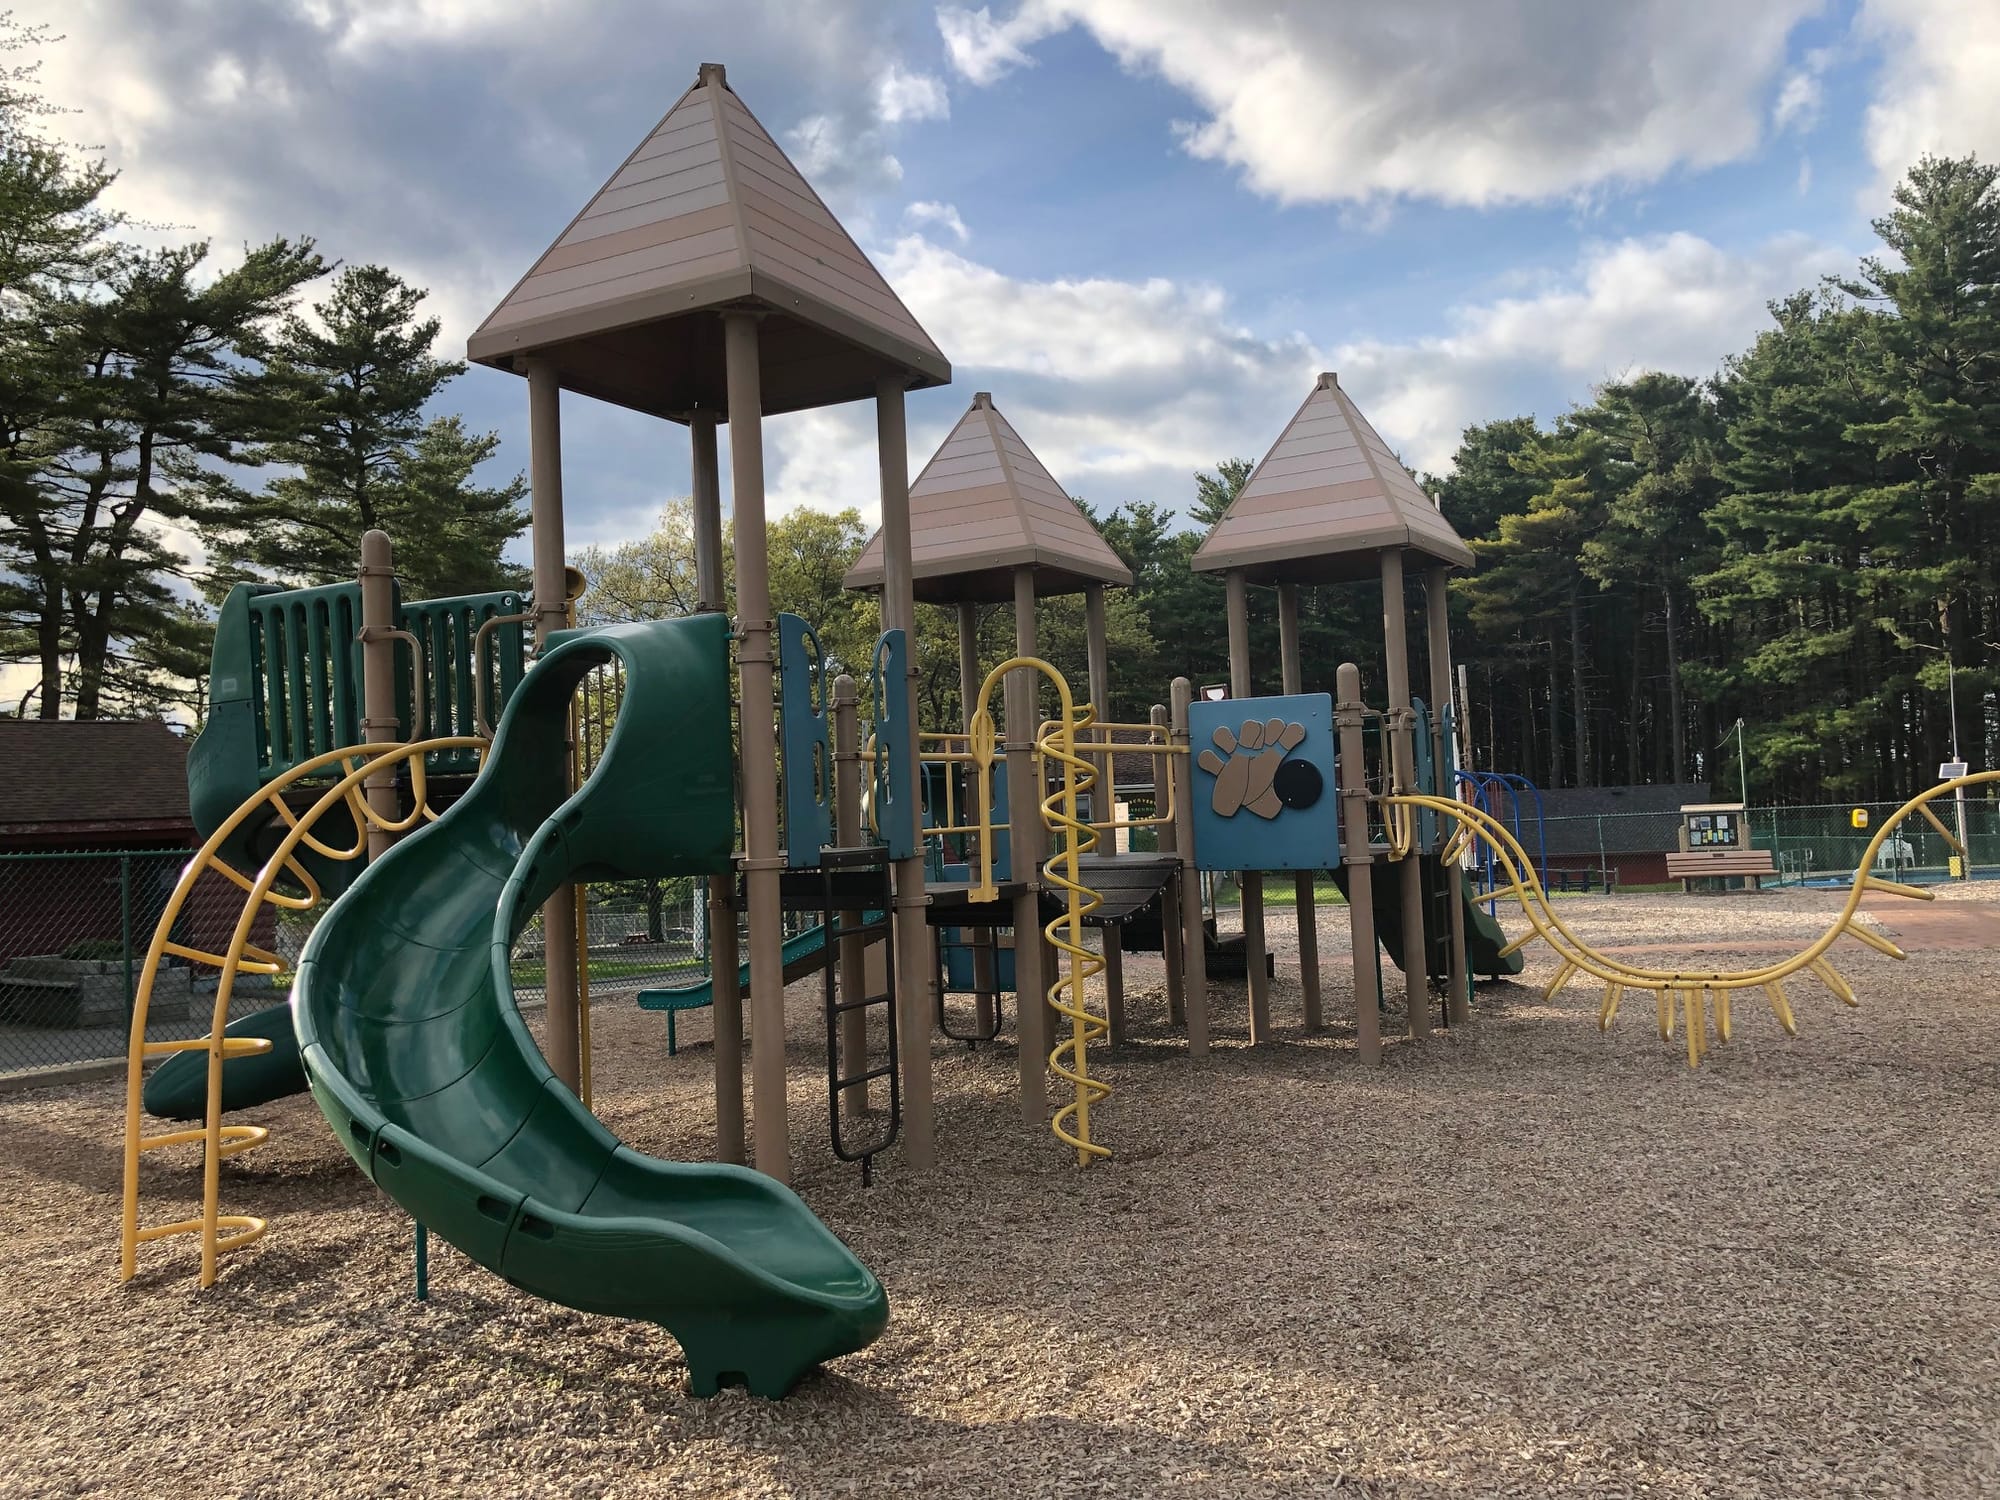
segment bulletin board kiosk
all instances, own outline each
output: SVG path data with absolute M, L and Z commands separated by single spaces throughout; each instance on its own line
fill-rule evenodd
M 1678 852 L 1667 855 L 1668 875 L 1681 881 L 1683 893 L 1693 892 L 1696 882 L 1713 883 L 1711 888 L 1728 889 L 1747 882 L 1751 889 L 1760 889 L 1763 877 L 1778 874 L 1771 850 L 1754 848 L 1743 802 L 1682 805 L 1680 812 L 1682 820 Z

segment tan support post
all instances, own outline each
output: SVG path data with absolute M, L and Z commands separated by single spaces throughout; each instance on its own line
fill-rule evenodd
M 1248 980 L 1250 1044 L 1256 1045 L 1267 1039 L 1270 1031 L 1269 978 L 1267 974 L 1262 871 L 1238 871 Z M 1249 653 L 1246 580 L 1240 570 L 1231 569 L 1226 575 L 1227 624 L 1232 699 L 1253 697 Z
M 1318 941 L 1314 871 L 1299 871 L 1295 877 L 1295 900 L 1304 1025 L 1308 1035 L 1323 1030 L 1322 990 Z M 1303 693 L 1297 584 L 1279 583 L 1278 594 L 1282 691 L 1289 695 Z
M 755 1167 L 782 1183 L 790 1179 L 785 1013 L 779 875 L 782 859 L 778 838 L 774 709 L 774 626 L 769 588 L 758 318 L 751 313 L 728 313 L 723 317 L 735 533 L 741 775 L 748 916 Z
M 862 773 L 860 764 L 856 682 L 849 674 L 836 675 L 830 694 L 834 759 L 835 843 L 842 848 L 856 847 L 863 841 L 861 811 Z M 849 1077 L 865 1072 L 867 1055 L 867 1014 L 859 1008 L 843 1012 L 839 1024 L 840 1072 Z M 837 953 L 839 998 L 845 1000 L 866 994 L 866 943 L 860 935 L 840 938 Z M 847 1086 L 842 1095 L 842 1111 L 850 1119 L 867 1114 L 870 1107 L 869 1086 L 865 1081 Z M 841 927 L 853 930 L 864 919 L 861 911 L 845 910 L 838 917 Z
M 1109 721 L 1108 650 L 1105 589 L 1103 584 L 1090 584 L 1086 590 L 1086 655 L 1090 698 L 1098 722 Z M 1098 929 L 1103 957 L 1109 1040 L 1114 1045 L 1126 1040 L 1122 946 L 1119 927 L 1107 926 Z M 1098 779 L 1097 789 L 1093 797 L 1093 813 L 1100 832 L 1099 854 L 1113 854 L 1116 849 L 1115 753 L 1108 751 L 1093 757 Z
M 396 640 L 390 633 L 395 627 L 393 554 L 389 537 L 380 529 L 371 529 L 361 538 L 359 574 L 363 676 L 363 740 L 372 744 L 406 739 L 396 711 L 395 692 Z M 392 823 L 398 816 L 394 769 L 386 766 L 368 777 L 364 784 L 367 803 L 377 816 Z M 370 862 L 386 852 L 395 839 L 388 831 L 371 825 L 366 833 Z
M 1381 1056 L 1379 995 L 1372 885 L 1373 854 L 1370 841 L 1364 739 L 1364 715 L 1359 668 L 1347 662 L 1337 670 L 1335 716 L 1338 738 L 1337 779 L 1342 811 L 1342 862 L 1347 869 L 1356 1012 L 1357 1049 L 1362 1062 L 1377 1063 Z
M 709 877 L 707 890 L 713 1025 L 717 1160 L 741 1165 L 746 1157 L 742 1002 L 735 877 L 727 874 Z M 722 614 L 727 608 L 727 587 L 724 566 L 716 412 L 697 411 L 690 416 L 693 529 L 696 561 L 697 610 Z
M 1191 791 L 1192 771 L 1186 751 L 1189 744 L 1188 711 L 1193 689 L 1187 677 L 1175 677 L 1170 688 L 1172 740 L 1181 752 L 1169 756 L 1175 806 L 1175 837 L 1180 860 L 1179 886 L 1181 939 L 1184 968 L 1184 999 L 1190 1058 L 1206 1058 L 1210 1043 L 1206 974 L 1206 950 L 1201 882 L 1194 864 Z
M 1446 738 L 1445 709 L 1453 703 L 1452 666 L 1449 636 L 1448 569 L 1441 564 L 1426 568 L 1427 646 L 1432 702 L 1432 764 L 1436 769 L 1438 797 L 1455 799 L 1457 790 L 1446 775 L 1450 746 Z M 1441 871 L 1449 896 L 1449 949 L 1447 1019 L 1454 1027 L 1470 1020 L 1465 904 L 1460 891 L 1460 876 L 1455 868 Z M 1448 835 L 1441 818 L 1439 828 Z
M 1390 766 L 1390 782 L 1396 792 L 1407 793 L 1414 789 L 1413 712 L 1410 695 L 1404 566 L 1401 549 L 1390 547 L 1381 552 L 1384 633 L 1386 653 Z M 1430 1036 L 1428 958 L 1425 934 L 1421 861 L 1413 851 L 1400 862 L 1401 912 L 1408 1035 L 1415 1040 Z
M 1181 875 L 1177 868 L 1161 893 L 1162 943 L 1169 1025 L 1185 1025 L 1186 1017 L 1181 928 L 1179 924 Z M 1170 762 L 1173 757 L 1148 754 L 1152 766 L 1154 815 L 1158 817 L 1162 808 L 1179 802 L 1172 792 L 1173 772 Z M 1177 832 L 1178 811 L 1173 820 L 1155 825 L 1158 852 L 1164 855 L 1177 855 L 1179 844 Z M 1162 732 L 1154 740 L 1172 745 L 1169 711 L 1165 705 L 1155 704 L 1150 711 L 1149 722 Z
M 920 841 L 915 856 L 895 862 L 893 942 L 896 983 L 896 1017 L 901 1083 L 902 1136 L 907 1164 L 916 1171 L 928 1170 L 936 1163 L 931 1058 L 932 986 L 938 982 L 926 913 L 925 872 Z M 914 604 L 904 375 L 879 376 L 876 403 L 884 568 L 882 608 L 884 626 L 907 632 L 911 676 L 903 685 L 884 682 L 884 693 L 900 691 L 905 695 L 909 764 L 917 769 L 917 639 Z
M 997 1003 L 996 962 L 993 929 L 983 927 L 960 929 L 972 951 L 975 997 L 975 1034 L 984 1035 L 994 1029 Z M 961 689 L 961 727 L 969 732 L 970 720 L 983 679 L 979 669 L 977 615 L 977 606 L 969 601 L 958 604 L 958 636 Z M 968 778 L 965 803 L 957 810 L 956 821 L 963 826 L 977 817 L 979 789 Z
M 1036 689 L 1039 675 L 1029 668 L 1010 672 L 1004 685 L 1006 709 L 1006 753 L 1009 796 L 1010 876 L 1022 885 L 1022 893 L 1015 898 L 1014 948 L 1017 989 L 1017 1034 L 1020 1101 L 1026 1122 L 1037 1129 L 1047 1122 L 1046 1064 L 1049 1051 L 1049 1023 L 1038 893 L 1041 880 L 1042 825 L 1039 780 L 1033 746 L 1038 718 Z M 1016 655 L 1033 656 L 1037 650 L 1036 607 L 1033 569 L 1019 566 L 1014 571 Z
M 530 401 L 530 468 L 534 614 L 539 654 L 551 634 L 566 627 L 568 602 L 565 574 L 559 376 L 553 364 L 538 356 L 529 356 L 525 362 Z M 546 1008 L 547 1059 L 554 1074 L 574 1092 L 581 1086 L 581 1028 L 577 973 L 575 967 L 576 937 L 575 895 L 573 887 L 565 885 L 551 893 L 542 910 Z

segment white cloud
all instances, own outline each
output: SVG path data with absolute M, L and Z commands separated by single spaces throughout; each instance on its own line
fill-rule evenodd
M 938 25 L 952 68 L 973 83 L 984 87 L 1018 68 L 1034 65 L 1026 48 L 1071 24 L 1064 4 L 1024 0 L 1006 22 L 996 22 L 986 5 L 975 10 L 955 5 L 942 5 L 937 12 Z
M 1823 64 L 1815 65 L 1809 60 L 1808 65 L 1793 70 L 1786 75 L 1772 110 L 1772 125 L 1775 132 L 1795 131 L 1808 134 L 1818 123 L 1823 102 L 1821 75 Z M 1823 52 L 1814 54 L 1823 58 Z
M 944 84 L 933 75 L 906 71 L 899 65 L 892 65 L 879 82 L 875 91 L 878 116 L 888 124 L 949 118 L 949 99 Z
M 1596 384 L 1650 368 L 1704 377 L 1715 372 L 1726 355 L 1739 351 L 1768 320 L 1766 303 L 1851 264 L 1850 255 L 1796 235 L 1776 239 L 1749 253 L 1733 252 L 1685 232 L 1590 246 L 1573 270 L 1531 293 L 1458 309 L 1446 334 L 1404 342 L 1363 339 L 1344 344 L 1333 356 L 1345 387 L 1412 467 L 1443 469 L 1465 425 L 1520 413 L 1535 404 L 1526 391 L 1566 390 L 1568 400 L 1582 400 Z
M 1638 0 L 1615 6 L 1592 0 L 1479 6 L 1475 25 L 1461 0 L 1403 0 L 1395 5 L 1331 5 L 1305 0 L 1226 5 L 1222 0 L 1030 0 L 1007 18 L 946 5 L 938 19 L 952 67 L 974 84 L 989 83 L 1030 60 L 1026 48 L 1068 25 L 1082 25 L 1129 69 L 1155 72 L 1190 96 L 1206 116 L 1178 127 L 1186 151 L 1239 168 L 1253 190 L 1284 202 L 1347 201 L 1390 194 L 1478 206 L 1557 198 L 1737 159 L 1759 144 L 1770 94 L 1796 22 L 1820 9 L 1822 0 Z
M 906 224 L 919 229 L 927 225 L 936 225 L 950 232 L 961 246 L 970 239 L 970 232 L 954 204 L 931 201 L 918 201 L 910 204 L 904 210 L 903 217 Z
M 1867 0 L 1856 26 L 1883 54 L 1882 75 L 1866 118 L 1866 145 L 1877 175 L 1871 206 L 1925 153 L 1952 155 L 1976 152 L 1990 161 L 2000 157 L 2000 6 L 1976 0 Z

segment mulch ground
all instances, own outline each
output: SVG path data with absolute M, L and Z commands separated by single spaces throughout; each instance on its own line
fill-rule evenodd
M 410 1223 L 352 1168 L 307 1100 L 267 1108 L 272 1143 L 224 1165 L 225 1209 L 269 1215 L 273 1230 L 199 1293 L 191 1242 L 147 1246 L 136 1282 L 117 1281 L 120 1084 L 0 1098 L 7 1233 L 0 1241 L 0 1492 L 10 1496 L 655 1495 L 1056 1496 L 1971 1496 L 2000 1494 L 2000 1250 L 1992 1182 L 2000 1151 L 2000 950 L 1928 947 L 1898 906 L 1909 962 L 1841 944 L 1860 1009 L 1794 984 L 1799 1038 L 1744 1001 L 1734 1041 L 1693 1072 L 1638 1005 L 1602 1036 L 1585 986 L 1541 1002 L 1546 955 L 1521 982 L 1481 987 L 1477 1023 L 1360 1068 L 1348 1027 L 1302 1035 L 1289 913 L 1273 913 L 1275 1043 L 1247 1048 L 1241 985 L 1216 987 L 1216 1055 L 1196 1066 L 1164 1024 L 1158 958 L 1127 956 L 1134 1040 L 1100 1059 L 1117 1094 L 1096 1113 L 1115 1160 L 1087 1171 L 1018 1114 L 1012 1048 L 936 1046 L 941 1168 L 919 1178 L 890 1151 L 871 1190 L 828 1152 L 815 987 L 795 986 L 789 1054 L 797 1188 L 884 1280 L 894 1308 L 888 1333 L 772 1404 L 738 1392 L 689 1400 L 677 1346 L 659 1328 L 574 1313 L 524 1296 L 447 1249 L 434 1256 L 432 1301 L 411 1300 Z M 607 1007 L 595 1024 L 599 1112 L 641 1150 L 692 1160 L 711 1149 L 711 1053 L 705 1016 L 683 1018 L 683 1055 L 666 1059 L 661 1018 Z M 1622 945 L 1710 943 L 1719 963 L 1812 936 L 1835 904 L 1826 892 L 1730 897 L 1626 896 L 1564 901 L 1563 916 L 1584 935 Z M 183 1156 L 148 1171 L 146 1217 L 179 1217 L 197 1200 L 195 1163 Z M 1344 910 L 1320 914 L 1329 1016 L 1347 1004 Z M 2000 921 L 1992 893 L 1953 891 L 1940 903 Z

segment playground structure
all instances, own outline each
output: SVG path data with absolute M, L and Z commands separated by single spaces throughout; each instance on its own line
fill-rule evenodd
M 866 1345 L 888 1318 L 883 1287 L 788 1189 L 792 1140 L 784 1051 L 786 982 L 821 974 L 833 1151 L 870 1168 L 892 1141 L 913 1173 L 937 1161 L 930 1058 L 947 988 L 939 941 L 967 957 L 975 1041 L 1001 1037 L 1011 989 L 1022 1116 L 1089 1164 L 1113 1154 L 1093 1118 L 1114 1087 L 1092 1047 L 1122 1038 L 1122 922 L 1158 931 L 1171 1019 L 1197 1059 L 1212 1047 L 1211 954 L 1199 875 L 1239 877 L 1249 1042 L 1273 1039 L 1261 881 L 1275 871 L 1296 880 L 1304 1028 L 1326 1028 L 1312 880 L 1331 868 L 1349 899 L 1357 1054 L 1382 1056 L 1380 951 L 1402 963 L 1409 1039 L 1427 1036 L 1436 980 L 1447 1026 L 1469 1021 L 1474 973 L 1521 972 L 1520 948 L 1539 936 L 1560 960 L 1550 995 L 1582 972 L 1604 981 L 1603 1026 L 1632 990 L 1655 995 L 1662 1037 L 1683 1025 L 1690 1065 L 1731 1032 L 1733 992 L 1758 987 L 1791 1033 L 1784 978 L 1805 969 L 1854 1003 L 1825 953 L 1843 931 L 1894 957 L 1902 951 L 1854 921 L 1863 890 L 1930 896 L 1863 871 L 1833 927 L 1804 953 L 1743 973 L 1648 970 L 1591 949 L 1557 915 L 1529 856 L 1500 817 L 1457 796 L 1445 580 L 1470 554 L 1330 374 L 1322 376 L 1195 558 L 1228 588 L 1232 697 L 1199 703 L 1181 678 L 1143 724 L 1109 724 L 1104 592 L 1130 575 L 984 392 L 911 485 L 904 393 L 949 381 L 949 364 L 725 81 L 709 64 L 696 82 L 471 339 L 472 360 L 526 377 L 532 431 L 533 593 L 401 606 L 380 534 L 370 534 L 356 586 L 244 594 L 226 638 L 245 666 L 215 679 L 215 739 L 197 752 L 209 833 L 169 904 L 145 963 L 129 1061 L 122 1271 L 131 1277 L 142 1242 L 198 1234 L 206 1286 L 223 1254 L 264 1234 L 261 1218 L 220 1212 L 220 1159 L 260 1144 L 265 1128 L 222 1117 L 305 1086 L 355 1162 L 416 1220 L 517 1285 L 569 1306 L 655 1320 L 682 1342 L 696 1392 L 733 1378 L 778 1396 L 815 1363 Z M 579 883 L 668 874 L 708 881 L 710 974 L 683 989 L 649 991 L 658 1010 L 712 1009 L 716 1164 L 663 1163 L 633 1152 L 590 1114 L 588 965 L 575 962 Z M 572 632 L 573 580 L 564 573 L 559 400 L 564 389 L 684 423 L 690 431 L 700 613 L 685 619 Z M 867 664 L 826 661 L 808 621 L 773 614 L 765 548 L 762 417 L 871 395 L 876 403 L 883 522 L 846 581 L 881 593 L 883 634 Z M 1386 707 L 1370 708 L 1352 663 L 1310 692 L 1299 655 L 1299 586 L 1371 578 L 1382 583 Z M 962 724 L 918 734 L 914 605 L 957 606 Z M 252 936 L 264 909 L 306 910 L 330 897 L 284 1005 L 229 1023 L 235 978 L 283 968 Z M 186 1044 L 145 1041 L 145 995 L 169 957 L 222 968 L 210 1035 Z M 139 1216 L 142 1154 L 193 1143 L 204 1150 L 203 1215 L 149 1226 Z M 1037 600 L 1080 590 L 1086 599 L 1088 700 L 1038 654 Z M 246 893 L 227 951 L 197 951 L 172 937 L 188 889 L 211 871 Z M 541 911 L 548 1010 L 538 1046 L 512 994 L 511 945 Z M 1252 587 L 1276 587 L 1281 693 L 1255 695 L 1247 625 Z M 1476 905 L 1461 861 L 1483 849 L 1530 928 L 1511 941 Z M 1422 569 L 1432 712 L 1412 693 L 1405 585 L 1409 557 Z M 1149 818 L 1120 818 L 1111 769 L 1117 755 L 1147 757 L 1160 798 Z M 731 440 L 737 616 L 725 619 L 718 426 Z M 1012 600 L 1014 653 L 981 670 L 973 609 Z M 175 1067 L 196 1128 L 146 1134 Z M 596 670 L 615 674 L 614 710 L 579 726 L 576 692 Z M 1869 860 L 1904 814 L 1923 815 L 1950 783 L 1915 799 L 1876 831 Z M 1159 851 L 1118 853 L 1117 832 L 1155 828 Z M 810 933 L 783 938 L 784 911 L 816 914 Z M 754 1045 L 746 1122 L 744 1022 Z M 1069 1091 L 1051 1117 L 1048 1075 Z

